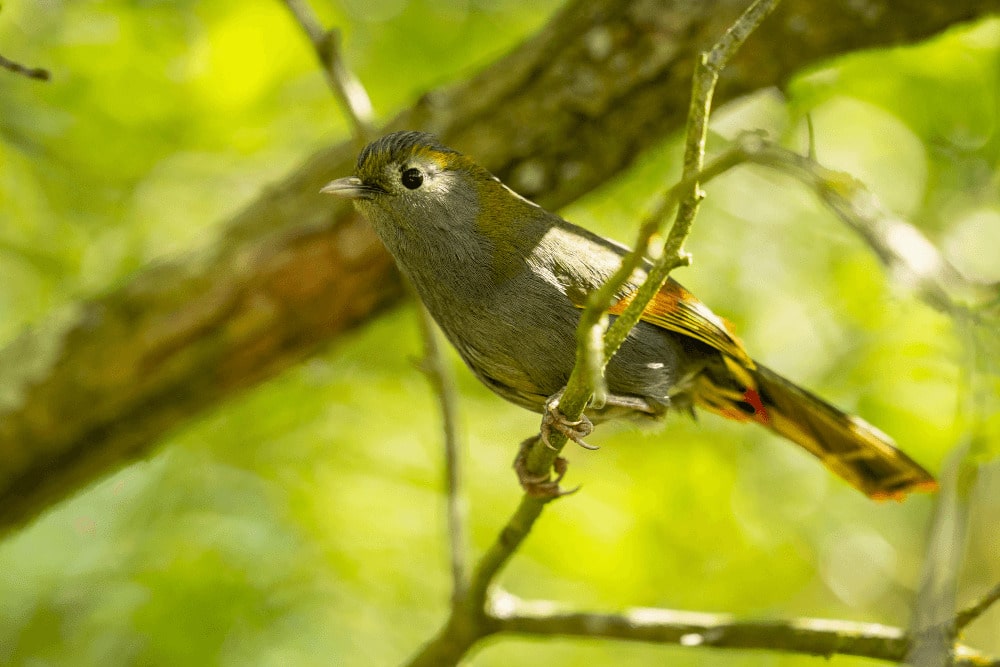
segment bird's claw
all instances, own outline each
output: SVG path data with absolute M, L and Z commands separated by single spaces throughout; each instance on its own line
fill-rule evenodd
M 594 426 L 590 419 L 583 415 L 577 420 L 569 420 L 559 411 L 559 403 L 562 391 L 549 398 L 545 404 L 541 426 L 541 435 L 542 441 L 549 449 L 556 450 L 551 444 L 549 438 L 552 430 L 558 431 L 580 446 L 588 450 L 596 450 L 600 448 L 586 443 L 583 439 L 592 433 Z
M 546 499 L 553 499 L 574 493 L 579 490 L 579 486 L 566 490 L 561 489 L 559 484 L 565 475 L 568 468 L 568 461 L 562 457 L 557 457 L 553 463 L 553 470 L 555 474 L 555 478 L 551 480 L 548 472 L 539 475 L 528 472 L 526 460 L 529 450 L 535 439 L 534 437 L 526 440 L 522 443 L 514 462 L 513 467 L 518 477 L 519 482 L 526 493 L 534 497 Z

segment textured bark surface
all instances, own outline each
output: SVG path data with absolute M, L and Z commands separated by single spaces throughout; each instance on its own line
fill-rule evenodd
M 403 291 L 391 261 L 366 224 L 351 211 L 317 192 L 327 180 L 351 172 L 355 148 L 344 145 L 318 152 L 284 181 L 262 189 L 260 198 L 230 222 L 226 234 L 211 252 L 148 268 L 119 289 L 65 310 L 0 352 L 0 531 L 17 526 L 93 479 L 146 453 L 163 435 L 235 393 L 282 371 L 401 299 Z M 427 94 L 386 128 L 423 128 L 437 132 L 445 142 L 471 154 L 516 189 L 549 207 L 558 207 L 593 189 L 628 166 L 644 148 L 682 127 L 695 55 L 718 37 L 746 3 L 741 0 L 573 2 L 520 47 L 468 81 Z M 1000 0 L 935 3 L 920 1 L 815 3 L 804 0 L 790 0 L 751 38 L 732 67 L 724 73 L 718 103 L 763 87 L 783 84 L 796 70 L 828 57 L 858 49 L 913 42 L 958 23 L 999 9 Z

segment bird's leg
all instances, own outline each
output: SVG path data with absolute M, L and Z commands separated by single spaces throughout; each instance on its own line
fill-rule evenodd
M 533 436 L 522 442 L 514 462 L 513 467 L 516 472 L 519 481 L 524 491 L 530 495 L 541 498 L 555 498 L 574 493 L 579 487 L 564 492 L 558 485 L 565 475 L 568 468 L 568 461 L 562 457 L 557 457 L 553 463 L 553 469 L 556 476 L 551 480 L 548 472 L 540 475 L 531 474 L 527 469 L 527 456 L 537 437 Z
M 545 403 L 541 427 L 541 436 L 543 443 L 551 449 L 556 449 L 550 445 L 549 437 L 553 429 L 561 433 L 582 447 L 589 450 L 596 450 L 600 448 L 589 444 L 582 440 L 593 432 L 593 423 L 582 413 L 580 419 L 573 421 L 567 419 L 559 410 L 559 403 L 564 391 L 562 388 L 560 391 L 550 397 Z

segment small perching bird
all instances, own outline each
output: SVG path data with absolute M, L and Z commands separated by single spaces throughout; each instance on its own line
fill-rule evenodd
M 371 223 L 449 340 L 479 379 L 502 398 L 542 413 L 567 382 L 575 361 L 576 327 L 588 294 L 606 282 L 629 249 L 572 224 L 516 194 L 470 158 L 440 144 L 432 135 L 418 132 L 396 132 L 369 144 L 359 155 L 355 176 L 332 181 L 321 191 L 350 199 Z M 596 421 L 622 417 L 660 418 L 670 409 L 704 408 L 730 419 L 758 423 L 802 446 L 838 475 L 873 499 L 902 498 L 908 491 L 937 489 L 933 477 L 894 445 L 888 436 L 858 417 L 848 415 L 753 360 L 728 324 L 672 279 L 661 288 L 605 371 L 609 397 L 601 409 L 587 409 L 586 416 Z M 645 277 L 645 269 L 638 269 L 620 290 L 612 313 L 621 313 Z

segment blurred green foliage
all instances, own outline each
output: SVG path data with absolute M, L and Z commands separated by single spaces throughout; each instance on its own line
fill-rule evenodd
M 0 545 L 0 665 L 389 664 L 401 661 L 442 623 L 449 591 L 438 415 L 428 388 L 410 361 L 421 349 L 410 308 L 391 313 L 330 351 L 225 405 L 169 439 L 156 456 L 99 482 Z M 0 18 L 0 53 L 53 71 L 48 85 L 0 73 L 0 344 L 56 308 L 116 284 L 150 261 L 211 244 L 222 220 L 317 147 L 344 137 L 347 131 L 303 38 L 279 2 L 54 1 L 5 3 Z M 503 578 L 510 591 L 582 608 L 613 609 L 636 605 L 733 612 L 751 619 L 810 615 L 904 624 L 920 572 L 932 498 L 873 505 L 793 447 L 759 430 L 703 416 L 698 423 L 678 416 L 654 432 L 605 425 L 595 437 L 601 452 L 570 451 L 572 483 L 584 483 L 581 493 L 551 506 Z M 936 471 L 965 431 L 955 418 L 965 357 L 952 323 L 888 281 L 870 252 L 799 184 L 761 169 L 741 169 L 714 182 L 689 246 L 696 263 L 676 277 L 739 328 L 754 356 L 891 433 L 913 456 Z M 743 129 L 762 128 L 797 148 L 806 146 L 805 114 L 812 117 L 819 160 L 859 176 L 894 210 L 918 223 L 964 271 L 981 279 L 1000 280 L 1000 22 L 988 21 L 914 47 L 854 55 L 793 80 L 786 99 L 768 91 L 721 110 L 714 125 L 714 147 Z M 336 6 L 317 2 L 323 21 L 343 27 L 346 53 L 385 118 L 429 87 L 470 74 L 537 28 L 555 8 L 555 2 L 345 0 Z M 499 401 L 459 369 L 472 542 L 477 554 L 489 544 L 520 496 L 509 465 L 517 442 L 537 428 L 537 417 Z M 799 665 L 813 658 L 562 640 L 539 641 L 494 639 L 469 665 L 549 664 Z M 568 218 L 625 241 L 650 198 L 678 172 L 678 143 L 673 140 L 651 147 L 626 177 L 564 211 Z M 984 468 L 959 595 L 964 602 L 1000 579 L 1000 474 Z M 995 609 L 967 632 L 970 644 L 1000 654 L 1000 609 Z M 996 405 L 991 405 L 983 441 L 995 449 L 1000 438 Z

